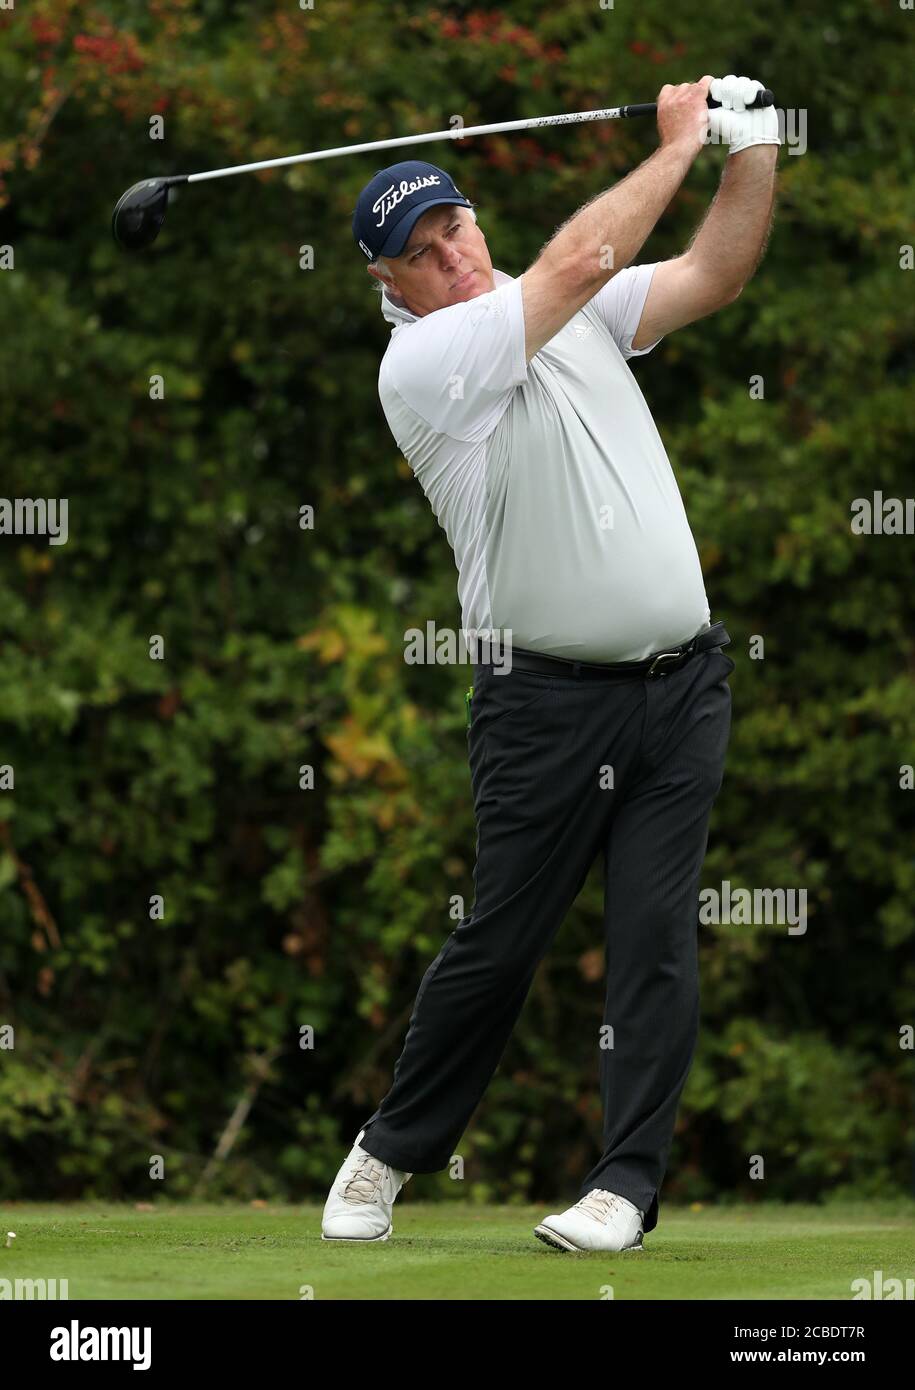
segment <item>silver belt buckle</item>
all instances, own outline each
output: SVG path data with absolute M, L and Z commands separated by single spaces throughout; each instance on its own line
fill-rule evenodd
M 648 678 L 655 676 L 658 664 L 670 659 L 679 661 L 685 654 L 682 650 L 678 650 L 671 652 L 663 652 L 659 654 L 654 659 L 646 674 Z M 656 673 L 660 675 L 667 674 L 662 670 Z

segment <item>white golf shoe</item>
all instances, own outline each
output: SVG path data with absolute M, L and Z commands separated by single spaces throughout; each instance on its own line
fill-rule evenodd
M 608 1191 L 595 1189 L 573 1206 L 559 1215 L 551 1215 L 535 1228 L 534 1235 L 555 1248 L 568 1251 L 595 1251 L 618 1252 L 630 1249 L 642 1250 L 643 1214 L 628 1199 Z
M 413 1175 L 390 1167 L 361 1148 L 359 1143 L 365 1131 L 361 1129 L 352 1149 L 337 1174 L 325 1204 L 322 1222 L 322 1240 L 381 1241 L 387 1240 L 393 1229 L 391 1216 L 393 1204 L 402 1186 Z

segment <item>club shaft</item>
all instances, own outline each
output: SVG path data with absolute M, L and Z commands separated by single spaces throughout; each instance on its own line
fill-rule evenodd
M 532 118 L 461 128 L 450 128 L 446 130 L 345 146 L 246 164 L 188 175 L 184 181 L 190 183 L 342 156 L 444 140 L 454 141 L 473 136 L 601 120 L 619 119 L 628 114 L 636 115 L 649 114 L 657 108 L 652 104 L 635 107 L 618 107 Z

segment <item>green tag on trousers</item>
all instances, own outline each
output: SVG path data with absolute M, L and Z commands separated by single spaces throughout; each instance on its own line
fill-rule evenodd
M 465 696 L 466 716 L 466 722 L 468 729 L 471 725 L 471 702 L 473 694 L 473 686 L 470 686 Z

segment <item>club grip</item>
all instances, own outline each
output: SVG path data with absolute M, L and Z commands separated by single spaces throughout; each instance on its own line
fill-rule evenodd
M 749 103 L 746 109 L 755 109 L 773 106 L 775 101 L 773 92 L 768 89 L 764 89 L 757 93 L 753 100 Z M 719 108 L 722 104 L 709 96 L 707 99 L 707 106 L 710 108 Z
M 657 116 L 657 104 L 653 102 L 626 105 L 618 109 L 622 118 L 630 118 L 646 116 Z M 769 89 L 762 89 L 746 109 L 756 109 L 773 106 L 775 102 L 774 93 Z M 714 109 L 720 108 L 721 103 L 708 96 L 707 101 L 707 107 Z

